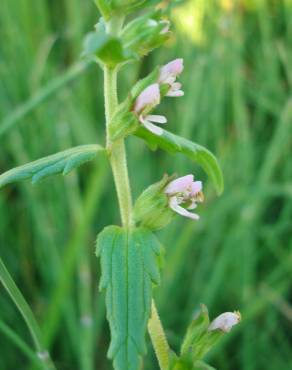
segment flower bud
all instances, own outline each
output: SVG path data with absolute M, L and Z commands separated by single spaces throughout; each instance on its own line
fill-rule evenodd
M 213 320 L 210 325 L 208 329 L 210 331 L 219 330 L 225 332 L 225 333 L 230 332 L 233 326 L 237 325 L 240 321 L 241 320 L 241 316 L 239 312 L 237 311 L 235 312 L 227 312 L 223 313 Z
M 199 314 L 197 314 L 191 323 L 187 331 L 181 350 L 181 358 L 188 360 L 191 359 L 193 363 L 200 362 L 203 358 L 217 343 L 227 332 L 229 332 L 234 325 L 238 324 L 241 318 L 239 312 L 227 312 L 220 315 L 210 323 L 207 307 L 202 304 Z
M 174 214 L 168 205 L 168 198 L 164 192 L 164 188 L 169 182 L 172 178 L 166 175 L 165 175 L 162 180 L 148 187 L 140 196 L 137 200 L 134 207 L 134 218 L 136 222 L 152 230 L 160 229 L 167 225 L 174 218 Z
M 138 58 L 147 54 L 153 49 L 158 47 L 164 43 L 169 37 L 169 20 L 159 19 L 158 13 L 152 12 L 135 19 L 126 26 L 123 31 L 121 35 L 124 47 L 134 53 Z
M 206 332 L 209 326 L 210 320 L 209 322 L 209 317 L 208 310 L 206 306 L 202 304 L 200 307 L 200 309 L 195 315 L 192 321 L 187 330 L 187 332 L 181 348 L 181 354 L 186 354 L 191 353 L 193 346 L 197 344 L 199 340 Z

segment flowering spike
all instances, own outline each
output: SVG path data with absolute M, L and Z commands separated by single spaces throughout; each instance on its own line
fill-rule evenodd
M 185 176 L 184 176 L 170 182 L 165 189 L 165 192 L 169 198 L 169 207 L 175 212 L 185 217 L 195 220 L 199 220 L 199 215 L 188 211 L 196 208 L 198 202 L 203 202 L 202 181 L 194 181 L 194 176 L 190 174 Z

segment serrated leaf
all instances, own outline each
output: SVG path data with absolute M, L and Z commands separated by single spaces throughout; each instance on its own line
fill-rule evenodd
M 109 322 L 111 333 L 111 342 L 107 357 L 112 358 L 115 370 L 137 370 L 140 368 L 141 356 L 146 352 L 145 339 L 145 334 L 148 321 L 150 316 L 152 295 L 152 287 L 153 283 L 158 284 L 160 280 L 160 273 L 158 263 L 158 258 L 161 252 L 161 247 L 158 241 L 152 233 L 146 229 L 138 228 L 127 230 L 117 226 L 108 226 L 99 235 L 97 239 L 97 254 L 101 259 L 101 266 L 102 274 L 100 284 L 100 289 L 106 289 L 106 296 L 107 318 Z
M 93 159 L 97 154 L 99 152 L 104 150 L 102 146 L 91 144 L 93 145 L 84 145 L 75 147 L 43 158 L 29 163 L 15 168 L 6 172 L 0 176 L 0 188 L 10 183 L 28 179 L 31 179 L 34 184 L 49 176 L 61 173 L 65 175 L 82 164 Z
M 135 135 L 143 139 L 147 142 L 151 149 L 158 147 L 172 154 L 181 153 L 200 165 L 212 180 L 218 194 L 222 193 L 224 188 L 224 184 L 222 171 L 216 158 L 209 150 L 202 146 L 184 138 L 173 134 L 163 129 L 163 134 L 159 136 L 153 134 L 149 131 L 144 128 L 145 127 L 140 127 L 135 133 Z

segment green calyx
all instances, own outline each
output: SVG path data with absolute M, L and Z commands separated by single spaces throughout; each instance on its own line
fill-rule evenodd
M 202 361 L 205 356 L 220 340 L 227 332 L 224 328 L 224 321 L 222 318 L 222 323 L 223 327 L 212 328 L 212 324 L 221 317 L 229 313 L 222 314 L 210 324 L 208 309 L 205 305 L 201 305 L 200 309 L 191 322 L 187 330 L 184 340 L 182 344 L 179 358 L 174 358 L 172 370 L 215 370 L 214 368 Z M 235 312 L 239 317 L 240 320 L 240 313 Z
M 140 196 L 137 200 L 135 204 L 133 213 L 135 221 L 139 224 L 151 230 L 156 230 L 160 229 L 164 227 L 171 222 L 175 214 L 168 206 L 168 198 L 164 191 L 166 185 L 174 178 L 165 175 L 162 180 L 148 187 Z
M 110 140 L 113 142 L 120 139 L 124 138 L 136 132 L 140 126 L 139 120 L 137 115 L 133 109 L 135 101 L 141 92 L 150 85 L 157 82 L 159 74 L 159 67 L 157 67 L 147 76 L 136 83 L 131 90 L 129 95 L 117 108 L 114 114 L 109 126 L 109 130 Z
M 147 54 L 152 50 L 160 46 L 169 39 L 170 32 L 168 31 L 169 25 L 169 21 L 164 19 L 160 17 L 160 12 L 154 11 L 156 12 L 151 12 L 144 15 L 131 21 L 124 29 L 121 35 L 122 42 L 125 48 L 131 50 L 132 53 L 137 55 L 138 58 Z

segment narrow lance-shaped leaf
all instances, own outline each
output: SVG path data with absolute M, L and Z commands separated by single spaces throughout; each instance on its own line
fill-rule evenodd
M 152 149 L 156 149 L 158 147 L 172 154 L 181 153 L 185 155 L 192 160 L 200 165 L 211 179 L 218 193 L 220 194 L 223 192 L 224 184 L 222 172 L 218 162 L 216 158 L 209 150 L 202 146 L 184 138 L 173 134 L 163 129 L 163 135 L 155 135 L 150 132 L 143 127 L 140 127 L 135 133 L 135 135 L 145 140 Z
M 117 226 L 109 226 L 102 231 L 97 239 L 97 255 L 101 257 L 101 264 L 102 274 L 100 284 L 100 289 L 106 289 L 106 298 L 107 316 L 111 331 L 111 342 L 107 357 L 112 358 L 115 370 L 136 370 L 140 369 L 141 356 L 145 353 L 145 333 L 151 310 L 152 288 L 153 283 L 158 284 L 160 279 L 158 263 L 158 258 L 161 251 L 161 246 L 153 234 L 146 229 L 139 228 L 127 230 Z
M 84 163 L 93 159 L 99 151 L 104 151 L 104 148 L 98 145 L 91 144 L 93 145 L 85 145 L 74 147 L 29 163 L 10 170 L 0 175 L 0 188 L 10 183 L 27 179 L 31 179 L 33 184 L 49 176 L 61 173 L 65 176 L 67 174 L 77 167 Z

